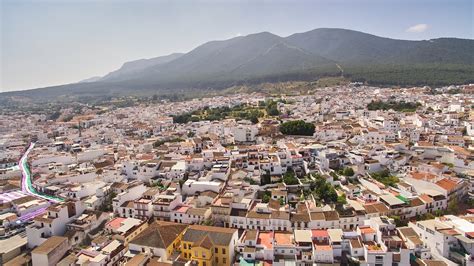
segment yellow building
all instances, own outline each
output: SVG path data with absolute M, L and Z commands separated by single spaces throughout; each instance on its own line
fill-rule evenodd
M 235 252 L 235 246 L 237 242 L 238 235 L 236 229 L 197 225 L 190 225 L 187 229 L 182 238 L 181 245 L 181 257 L 182 259 L 195 262 L 197 266 L 230 265 L 233 263 Z
M 130 241 L 128 246 L 130 251 L 140 252 L 145 254 L 149 254 L 153 256 L 160 257 L 164 262 L 172 260 L 175 255 L 178 256 L 181 248 L 181 240 L 185 231 L 186 231 L 187 225 L 177 223 L 161 221 L 156 221 L 151 224 L 145 230 L 132 240 Z

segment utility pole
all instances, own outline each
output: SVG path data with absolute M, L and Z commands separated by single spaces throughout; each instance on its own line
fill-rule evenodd
M 80 122 L 81 122 L 79 119 L 78 123 L 79 137 L 81 137 L 81 127 Z

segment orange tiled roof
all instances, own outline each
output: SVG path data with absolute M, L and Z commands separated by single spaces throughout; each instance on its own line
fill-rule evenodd
M 291 238 L 291 234 L 287 233 L 283 233 L 277 232 L 279 233 L 275 233 L 274 236 L 275 242 L 279 245 L 291 245 L 292 243 Z
M 258 235 L 257 243 L 262 245 L 267 249 L 271 249 L 273 245 L 272 242 L 273 237 L 273 233 L 271 232 L 260 232 Z
M 426 194 L 423 194 L 418 197 L 425 203 L 429 203 L 433 202 L 433 199 Z
M 414 171 L 410 173 L 411 177 L 415 179 L 422 180 L 428 180 L 435 179 L 436 177 L 435 175 L 427 172 L 420 172 Z
M 445 178 L 436 182 L 437 185 L 442 188 L 448 191 L 449 192 L 455 189 L 457 184 L 456 182 L 450 179 L 446 178 Z
M 361 232 L 361 234 L 371 234 L 376 232 L 373 228 L 369 227 L 362 227 L 364 228 L 359 228 Z
M 123 218 L 119 217 L 114 219 L 109 222 L 108 222 L 107 226 L 111 227 L 115 229 L 119 228 L 120 227 L 122 222 L 127 219 L 125 218 Z
M 421 141 L 417 142 L 418 146 L 436 146 L 432 144 L 432 143 L 424 141 Z
M 318 251 L 322 251 L 323 250 L 327 251 L 332 250 L 332 247 L 329 245 L 315 245 L 315 249 Z
M 469 156 L 471 153 L 469 151 L 462 147 L 458 146 L 450 146 L 448 147 L 455 151 L 455 153 L 464 155 L 465 156 Z
M 328 237 L 329 235 L 327 231 L 327 230 L 318 229 L 314 229 L 310 231 L 312 232 L 312 237 Z

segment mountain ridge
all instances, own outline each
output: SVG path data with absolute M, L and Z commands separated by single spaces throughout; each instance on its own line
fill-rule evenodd
M 171 53 L 173 54 L 146 59 L 140 59 L 132 61 L 125 62 L 120 68 L 107 74 L 97 81 L 101 81 L 114 80 L 121 79 L 123 75 L 129 75 L 143 70 L 149 67 L 158 65 L 165 64 L 180 57 L 185 53 Z
M 254 83 L 270 81 L 299 80 L 314 80 L 326 76 L 338 76 L 342 75 L 340 65 L 344 70 L 344 75 L 350 79 L 376 84 L 444 84 L 452 81 L 459 83 L 470 81 L 474 75 L 474 39 L 440 38 L 420 41 L 398 40 L 346 29 L 322 28 L 282 37 L 269 32 L 261 32 L 219 41 L 209 41 L 184 54 L 179 53 L 163 56 L 126 62 L 118 69 L 95 81 L 41 88 L 20 92 L 8 92 L 3 94 L 24 96 L 28 94 L 42 96 L 36 91 L 47 91 L 50 97 L 56 98 L 85 95 L 120 95 L 161 93 L 172 93 L 177 90 L 182 91 L 188 89 L 210 88 L 217 89 L 244 83 Z M 420 78 L 413 77 L 413 68 L 420 73 Z M 410 75 L 410 79 L 403 79 L 403 70 Z M 400 73 L 400 80 L 394 80 L 394 73 Z

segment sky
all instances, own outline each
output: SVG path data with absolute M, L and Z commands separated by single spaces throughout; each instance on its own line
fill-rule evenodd
M 0 0 L 0 92 L 36 88 L 71 83 L 95 76 L 102 76 L 118 68 L 126 61 L 165 55 L 175 52 L 187 52 L 208 41 L 228 39 L 232 37 L 267 31 L 284 37 L 299 32 L 303 32 L 318 28 L 345 28 L 397 39 L 421 40 L 441 37 L 474 38 L 474 0 L 367 0 L 261 1 L 257 0 L 239 1 L 188 1 L 184 0 L 164 1 L 153 1 L 133 0 L 125 1 L 61 0 L 51 1 L 29 0 Z

